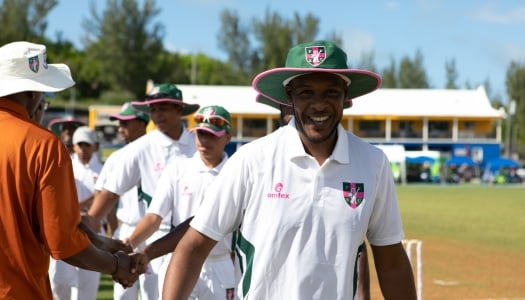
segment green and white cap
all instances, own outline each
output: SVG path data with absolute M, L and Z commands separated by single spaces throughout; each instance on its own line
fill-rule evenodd
M 232 128 L 232 121 L 230 113 L 222 106 L 215 105 L 213 106 L 206 106 L 199 109 L 194 115 L 194 119 L 196 124 L 192 131 L 203 130 L 213 134 L 219 137 L 231 132 Z
M 118 114 L 111 114 L 109 118 L 111 121 L 120 120 L 122 121 L 138 119 L 143 121 L 147 124 L 150 120 L 150 119 L 149 115 L 144 112 L 134 109 L 130 102 L 127 102 L 122 105 L 121 110 Z

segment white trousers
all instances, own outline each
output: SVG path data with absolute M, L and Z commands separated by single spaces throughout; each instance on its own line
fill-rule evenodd
M 95 300 L 97 296 L 100 280 L 100 273 L 79 268 L 60 260 L 51 259 L 50 263 L 49 274 L 52 292 L 54 300 L 70 300 L 74 299 L 83 300 Z

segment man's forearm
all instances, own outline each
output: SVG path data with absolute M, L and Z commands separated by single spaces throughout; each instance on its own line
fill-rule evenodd
M 122 241 L 102 236 L 96 233 L 92 230 L 82 221 L 78 226 L 80 230 L 86 233 L 92 244 L 98 248 L 102 250 L 110 252 L 110 253 L 114 253 L 118 251 L 123 251 L 127 253 L 131 253 L 132 249 L 127 245 L 125 245 Z
M 100 221 L 109 214 L 117 202 L 119 198 L 119 196 L 105 189 L 95 195 L 93 202 L 91 206 L 88 211 L 88 215 L 95 218 Z
M 187 220 L 180 224 L 167 234 L 148 245 L 144 248 L 142 252 L 151 260 L 172 252 L 173 252 L 182 237 L 189 227 L 189 224 L 193 217 L 187 218 Z

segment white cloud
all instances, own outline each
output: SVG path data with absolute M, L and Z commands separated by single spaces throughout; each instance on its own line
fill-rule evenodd
M 498 11 L 498 6 L 492 3 L 487 3 L 474 10 L 472 14 L 474 18 L 483 21 L 491 23 L 506 24 L 520 24 L 525 23 L 525 5 L 507 10 L 508 11 Z

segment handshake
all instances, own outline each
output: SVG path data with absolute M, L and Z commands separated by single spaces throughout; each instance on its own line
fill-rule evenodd
M 78 227 L 87 234 L 92 244 L 101 251 L 112 253 L 116 262 L 114 271 L 111 273 L 113 280 L 119 283 L 126 288 L 131 287 L 138 278 L 139 275 L 147 272 L 150 259 L 144 253 L 133 253 L 133 249 L 122 241 L 117 239 L 110 238 L 93 232 L 84 222 L 81 222 Z
M 132 286 L 135 281 L 137 280 L 139 275 L 147 272 L 149 260 L 144 254 L 140 253 L 127 253 L 121 250 L 112 254 L 116 259 L 116 266 L 115 271 L 111 274 L 114 281 L 120 283 L 123 287 L 127 288 Z

